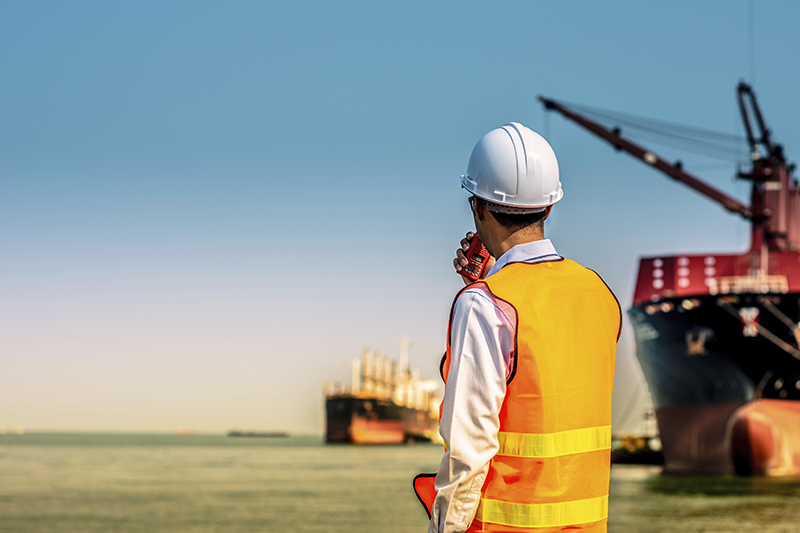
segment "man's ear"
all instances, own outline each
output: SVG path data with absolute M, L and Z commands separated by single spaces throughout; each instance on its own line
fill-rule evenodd
M 486 217 L 488 210 L 487 205 L 484 201 L 476 202 L 475 208 L 476 216 L 482 222 Z
M 541 220 L 547 220 L 547 219 L 550 215 L 553 206 L 551 205 L 546 208 L 546 212 L 545 217 Z

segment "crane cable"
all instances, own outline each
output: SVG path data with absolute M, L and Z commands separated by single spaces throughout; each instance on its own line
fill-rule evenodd
M 726 161 L 736 161 L 741 159 L 741 148 L 748 142 L 744 136 L 731 134 L 708 129 L 685 125 L 673 122 L 630 114 L 607 110 L 586 105 L 563 102 L 568 106 L 607 125 L 620 126 L 626 126 L 626 136 L 634 139 L 639 138 L 647 139 L 654 143 Z

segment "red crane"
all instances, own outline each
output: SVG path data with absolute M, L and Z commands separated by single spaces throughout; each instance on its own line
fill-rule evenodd
M 751 222 L 752 232 L 751 250 L 760 252 L 764 244 L 769 251 L 795 251 L 800 249 L 800 188 L 792 176 L 794 165 L 787 165 L 781 145 L 772 142 L 755 94 L 750 86 L 742 81 L 737 88 L 738 101 L 751 151 L 752 167 L 749 172 L 739 172 L 738 177 L 752 181 L 751 204 L 746 205 L 684 170 L 681 164 L 668 161 L 651 151 L 622 136 L 619 128 L 610 129 L 586 117 L 554 100 L 538 96 L 547 110 L 554 110 L 611 144 L 616 150 L 623 150 L 672 178 L 688 186 L 719 204 L 728 211 L 738 214 Z M 755 120 L 760 134 L 757 138 L 751 123 L 751 113 Z

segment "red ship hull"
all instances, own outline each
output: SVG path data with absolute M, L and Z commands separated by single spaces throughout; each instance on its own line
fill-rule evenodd
M 354 418 L 351 423 L 349 429 L 349 442 L 356 444 L 401 444 L 405 442 L 406 438 L 406 433 L 402 421 L 382 420 L 369 420 Z
M 789 476 L 800 476 L 800 401 L 770 400 L 762 399 L 743 406 L 734 413 L 729 427 L 731 448 L 736 473 L 748 475 Z
M 800 476 L 800 401 L 772 400 L 762 399 L 744 404 L 731 404 L 664 408 L 656 410 L 663 448 L 666 473 L 697 473 L 784 476 Z

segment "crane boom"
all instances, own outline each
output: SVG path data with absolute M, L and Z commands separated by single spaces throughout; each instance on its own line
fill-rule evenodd
M 657 169 L 672 178 L 686 185 L 719 204 L 728 211 L 738 214 L 747 220 L 756 221 L 751 208 L 682 169 L 680 165 L 669 162 L 650 151 L 636 144 L 619 134 L 619 130 L 611 130 L 577 113 L 554 100 L 539 95 L 539 99 L 548 110 L 554 110 L 610 143 L 618 150 L 623 150 Z

